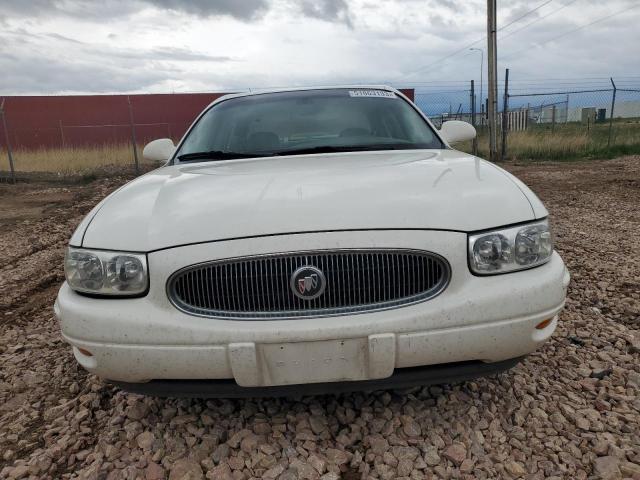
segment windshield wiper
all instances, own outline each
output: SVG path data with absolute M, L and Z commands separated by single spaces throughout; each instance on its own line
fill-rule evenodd
M 228 160 L 232 159 L 255 158 L 273 155 L 269 153 L 243 153 L 227 151 L 211 150 L 213 151 L 208 151 L 196 152 L 179 155 L 178 158 L 180 161 L 201 160 Z
M 386 150 L 409 149 L 421 148 L 411 144 L 381 143 L 379 144 L 359 145 L 337 146 L 319 146 L 303 148 L 285 150 L 274 152 L 273 155 L 281 156 L 288 155 L 310 154 L 317 153 L 328 153 L 341 152 L 364 151 Z

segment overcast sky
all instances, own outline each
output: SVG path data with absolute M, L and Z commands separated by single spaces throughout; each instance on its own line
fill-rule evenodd
M 96 1 L 0 0 L 0 95 L 20 94 L 213 91 L 295 85 L 349 83 L 388 83 L 398 86 L 419 82 L 449 83 L 479 78 L 480 53 L 466 49 L 446 59 L 440 59 L 486 35 L 485 0 L 106 0 Z M 498 0 L 498 28 L 519 20 L 499 32 L 499 71 L 509 66 L 513 80 L 569 78 L 640 76 L 640 7 L 640 0 Z M 618 12 L 624 12 L 572 33 L 574 29 Z M 522 15 L 544 3 L 541 9 L 518 20 Z M 486 51 L 486 40 L 473 45 Z

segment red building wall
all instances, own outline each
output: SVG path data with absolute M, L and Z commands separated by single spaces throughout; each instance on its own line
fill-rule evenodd
M 12 148 L 55 148 L 65 146 L 88 146 L 100 144 L 118 144 L 131 142 L 131 114 L 134 122 L 137 142 L 141 144 L 156 138 L 169 137 L 178 140 L 199 113 L 210 103 L 224 93 L 199 93 L 193 94 L 90 95 L 64 96 L 14 96 L 4 97 L 4 107 L 7 129 Z M 5 138 L 2 124 L 0 122 L 0 145 L 4 146 Z M 414 89 L 403 89 L 403 93 L 413 100 Z

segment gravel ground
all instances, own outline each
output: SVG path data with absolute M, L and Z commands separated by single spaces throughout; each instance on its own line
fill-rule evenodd
M 147 398 L 122 392 L 77 367 L 69 348 L 61 341 L 51 307 L 62 277 L 63 248 L 74 227 L 93 204 L 126 179 L 116 177 L 84 185 L 30 184 L 0 187 L 0 238 L 3 251 L 0 265 L 0 478 L 177 479 L 297 479 L 418 478 L 640 479 L 640 157 L 629 157 L 605 162 L 507 166 L 536 190 L 552 213 L 558 249 L 572 273 L 568 302 L 556 334 L 545 346 L 507 373 L 466 383 L 420 389 L 299 398 L 238 400 L 184 400 Z

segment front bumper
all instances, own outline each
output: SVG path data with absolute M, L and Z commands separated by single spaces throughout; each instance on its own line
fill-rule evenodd
M 466 235 L 461 233 L 425 231 L 387 231 L 383 232 L 335 232 L 240 240 L 187 246 L 149 254 L 150 290 L 146 297 L 133 299 L 99 299 L 80 296 L 64 284 L 59 293 L 55 308 L 65 340 L 72 344 L 77 361 L 89 371 L 113 381 L 135 383 L 157 380 L 196 380 L 233 379 L 239 386 L 260 387 L 314 383 L 365 381 L 390 377 L 396 369 L 467 361 L 498 362 L 523 356 L 534 350 L 552 334 L 557 324 L 557 315 L 563 306 L 569 275 L 560 257 L 555 253 L 549 263 L 530 270 L 489 277 L 472 276 L 466 263 Z M 450 284 L 441 295 L 425 302 L 391 310 L 336 317 L 277 320 L 229 320 L 195 317 L 179 311 L 169 303 L 165 291 L 166 279 L 179 268 L 205 260 L 300 249 L 301 244 L 307 249 L 348 248 L 419 248 L 435 252 L 447 258 L 453 268 Z M 552 318 L 552 322 L 543 330 L 534 328 L 542 321 Z
M 389 377 L 383 379 L 324 383 L 312 383 L 293 385 L 258 387 L 241 387 L 233 380 L 155 380 L 145 383 L 112 382 L 125 390 L 134 393 L 161 397 L 200 398 L 236 398 L 317 395 L 330 393 L 335 394 L 357 391 L 369 391 L 385 389 L 401 389 L 445 383 L 456 383 L 482 376 L 486 376 L 500 373 L 515 366 L 523 358 L 515 358 L 497 362 L 488 363 L 478 362 L 464 362 L 398 369 Z

